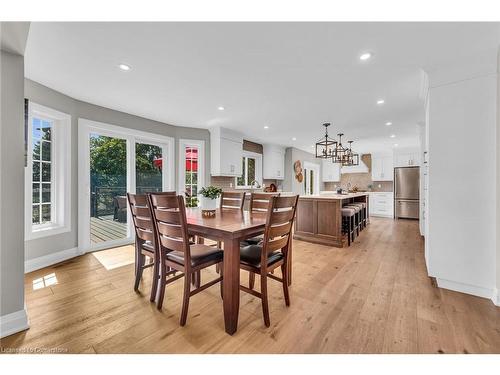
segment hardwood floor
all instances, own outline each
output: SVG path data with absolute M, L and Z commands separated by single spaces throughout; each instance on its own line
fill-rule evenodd
M 115 267 L 104 267 L 94 255 L 90 254 L 26 275 L 26 301 L 31 327 L 28 331 L 1 339 L 2 348 L 59 348 L 60 352 L 89 353 L 500 353 L 500 309 L 488 300 L 455 292 L 434 288 L 426 274 L 423 253 L 423 242 L 418 233 L 418 224 L 413 221 L 381 219 L 372 219 L 371 223 L 351 247 L 342 249 L 294 241 L 294 279 L 290 290 L 291 307 L 285 307 L 281 285 L 269 280 L 271 328 L 264 327 L 259 299 L 242 292 L 238 332 L 232 337 L 224 332 L 222 305 L 218 287 L 215 286 L 191 298 L 187 326 L 179 327 L 182 280 L 167 287 L 163 310 L 159 311 L 149 302 L 150 270 L 146 270 L 140 294 L 133 292 L 133 264 L 126 264 L 121 253 L 115 249 L 111 250 L 119 259 L 114 263 L 111 256 L 99 257 Z M 45 286 L 39 279 L 54 273 L 58 284 Z M 205 280 L 215 275 L 212 269 L 202 274 Z M 247 275 L 242 275 L 242 283 L 248 280 Z

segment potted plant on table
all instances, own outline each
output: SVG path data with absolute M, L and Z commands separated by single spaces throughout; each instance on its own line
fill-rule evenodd
M 202 214 L 206 216 L 215 216 L 216 209 L 217 207 L 216 200 L 220 197 L 222 193 L 222 189 L 218 187 L 212 186 L 208 186 L 201 189 L 199 193 L 202 211 Z

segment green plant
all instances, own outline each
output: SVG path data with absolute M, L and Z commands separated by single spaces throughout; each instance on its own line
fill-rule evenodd
M 200 190 L 199 194 L 203 196 L 204 197 L 212 199 L 217 199 L 222 193 L 222 189 L 218 187 L 212 186 L 207 186 L 209 187 L 204 187 Z
M 189 207 L 198 207 L 198 201 L 197 197 L 186 197 L 186 206 Z

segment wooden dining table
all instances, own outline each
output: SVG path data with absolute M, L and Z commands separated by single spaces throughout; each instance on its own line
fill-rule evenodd
M 187 208 L 186 212 L 189 234 L 195 235 L 199 237 L 223 242 L 224 257 L 223 260 L 223 306 L 225 327 L 225 331 L 231 335 L 237 331 L 240 296 L 240 241 L 263 234 L 265 229 L 266 218 L 267 214 L 264 212 L 253 212 L 230 209 L 217 209 L 215 216 L 211 217 L 203 216 L 200 208 Z M 291 283 L 291 240 L 288 251 L 289 259 L 289 277 L 288 282 Z

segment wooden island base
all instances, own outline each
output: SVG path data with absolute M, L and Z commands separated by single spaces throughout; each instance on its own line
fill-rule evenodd
M 363 202 L 367 204 L 367 213 L 368 211 L 368 193 L 352 193 L 343 195 L 333 193 L 320 195 L 300 196 L 299 198 L 295 223 L 294 239 L 300 240 L 337 247 L 343 247 L 347 242 L 342 233 L 342 220 L 341 209 L 343 205 L 349 202 Z

